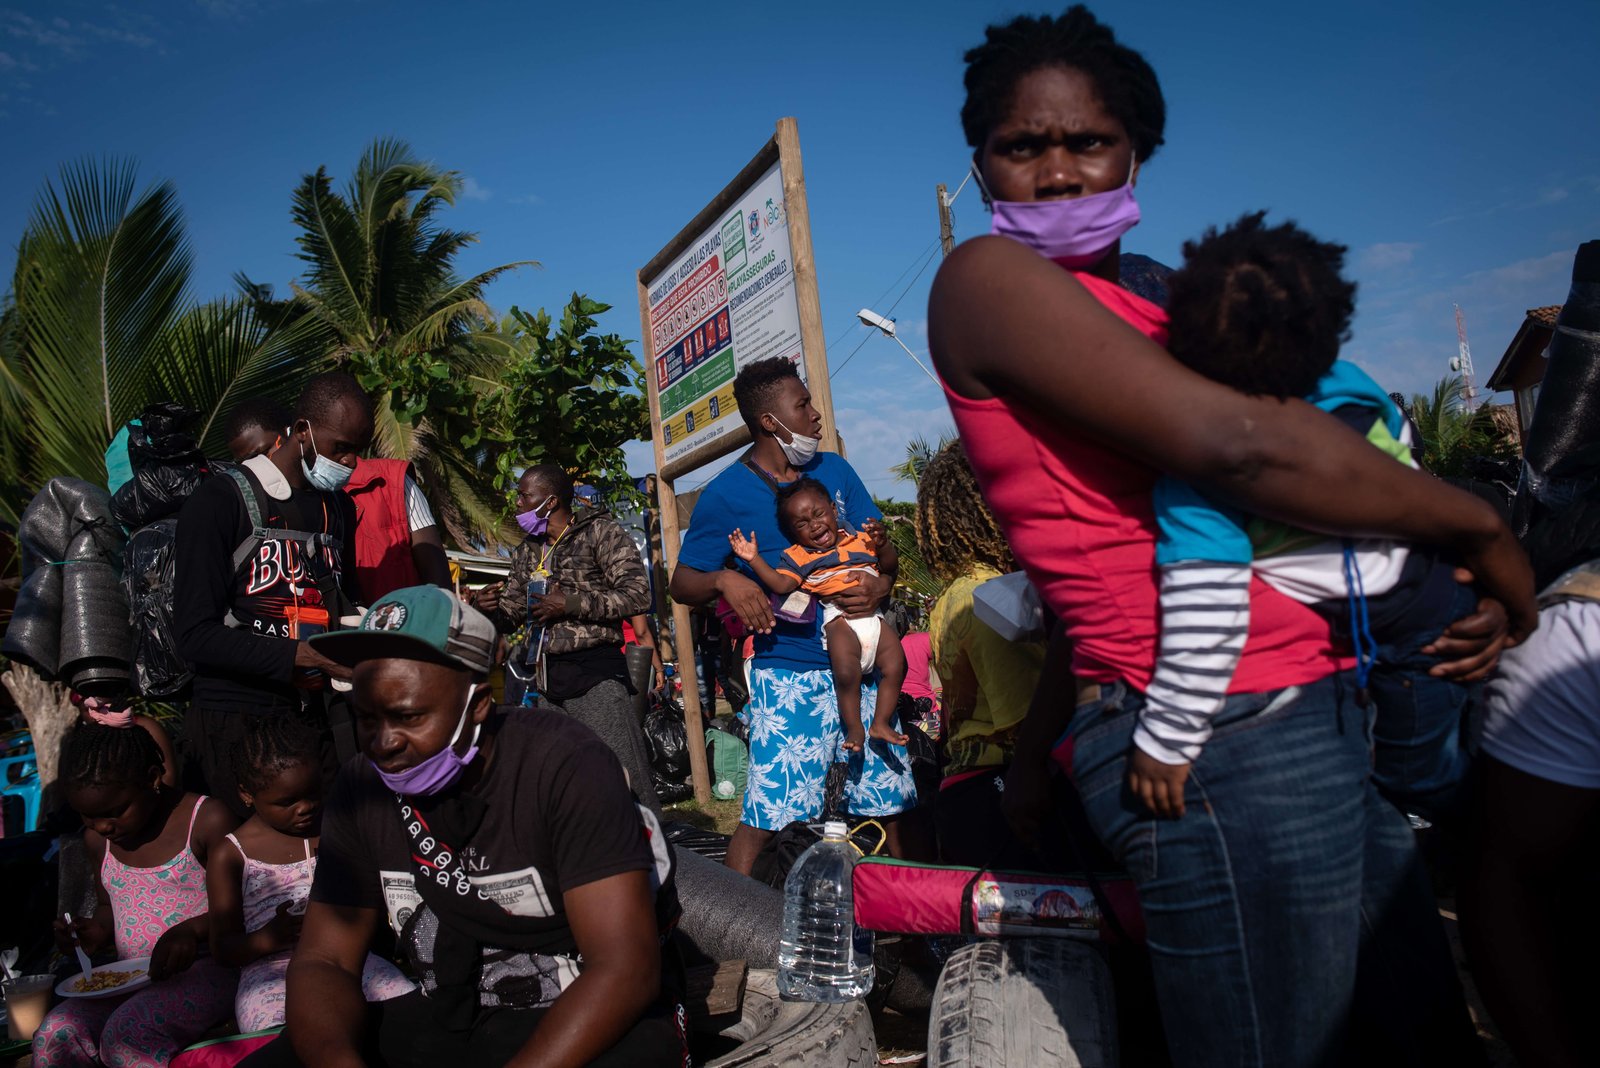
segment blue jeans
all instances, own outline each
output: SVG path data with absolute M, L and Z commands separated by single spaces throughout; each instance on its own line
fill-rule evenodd
M 1477 595 L 1472 588 L 1458 583 L 1443 569 L 1444 582 L 1433 582 L 1426 596 L 1437 608 L 1429 625 L 1403 633 L 1392 633 L 1389 628 L 1375 627 L 1379 640 L 1377 661 L 1367 684 L 1374 707 L 1374 779 L 1381 793 L 1403 810 L 1437 821 L 1454 810 L 1470 761 L 1462 742 L 1465 714 L 1478 686 L 1427 675 L 1440 659 L 1420 653 L 1420 649 L 1437 638 L 1449 624 L 1475 610 Z
M 1071 724 L 1073 773 L 1090 824 L 1135 879 L 1144 913 L 1159 999 L 1174 1064 L 1182 1068 L 1292 1068 L 1346 1063 L 1356 1005 L 1358 963 L 1375 987 L 1397 985 L 1400 999 L 1446 1031 L 1468 1023 L 1441 926 L 1420 875 L 1412 836 L 1402 816 L 1371 787 L 1367 720 L 1346 677 L 1334 676 L 1306 686 L 1229 698 L 1185 784 L 1186 814 L 1179 820 L 1156 820 L 1125 787 L 1126 757 L 1142 695 L 1118 683 L 1078 707 Z M 1422 1050 L 1420 1064 L 1460 1062 L 1434 1061 L 1428 1038 L 1387 1032 L 1413 1026 L 1410 1014 L 1373 1021 L 1372 1044 Z M 1397 929 L 1413 934 L 1401 945 L 1364 943 L 1364 934 Z

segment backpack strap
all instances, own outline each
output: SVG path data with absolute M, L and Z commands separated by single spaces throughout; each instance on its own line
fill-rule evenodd
M 763 482 L 775 496 L 779 491 L 780 485 L 774 476 L 755 462 L 753 454 L 753 447 L 747 450 L 740 458 L 740 462 Z
M 217 463 L 213 467 L 226 473 L 235 483 L 245 509 L 250 532 L 232 554 L 233 573 L 236 577 L 267 540 L 293 542 L 301 546 L 315 581 L 333 618 L 350 606 L 331 573 L 317 565 L 322 549 L 338 547 L 343 536 L 336 538 L 330 533 L 304 531 L 276 528 L 267 525 L 265 490 L 256 478 L 241 465 Z M 238 627 L 243 625 L 230 610 L 223 621 L 229 626 Z

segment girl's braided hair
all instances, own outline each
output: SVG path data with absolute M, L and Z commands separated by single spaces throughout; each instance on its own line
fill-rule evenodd
M 1155 72 L 1139 53 L 1117 42 L 1112 30 L 1081 5 L 1075 5 L 1059 16 L 1021 16 L 1005 24 L 986 27 L 986 41 L 964 54 L 966 99 L 960 114 L 967 142 L 975 150 L 981 150 L 993 128 L 1001 122 L 1011 103 L 1016 84 L 1026 75 L 1045 66 L 1077 69 L 1092 79 L 1104 108 L 1121 122 L 1131 139 L 1136 159 L 1143 163 L 1163 144 L 1166 113 L 1164 98 Z
M 66 782 L 75 786 L 140 785 L 148 783 L 154 770 L 164 768 L 165 762 L 159 746 L 150 733 L 136 725 L 113 727 L 91 722 L 80 722 L 69 730 L 63 742 L 61 775 Z
M 948 582 L 962 575 L 975 564 L 983 564 L 1005 574 L 1016 569 L 1015 560 L 993 514 L 987 507 L 959 438 L 944 445 L 926 467 L 917 486 L 916 537 L 922 559 L 936 578 Z
M 253 794 L 267 787 L 278 774 L 290 767 L 306 764 L 316 768 L 320 763 L 320 733 L 317 726 L 300 714 L 284 714 L 251 716 L 242 741 L 236 753 L 235 766 L 236 780 L 242 789 Z

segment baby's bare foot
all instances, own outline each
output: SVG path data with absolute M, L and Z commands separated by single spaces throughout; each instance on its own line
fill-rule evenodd
M 865 732 L 859 724 L 845 729 L 845 739 L 842 744 L 843 749 L 850 752 L 859 752 L 863 749 L 865 742 Z
M 873 740 L 882 741 L 897 745 L 905 745 L 908 740 L 907 735 L 895 731 L 892 727 L 880 721 L 875 721 L 870 730 L 870 736 Z

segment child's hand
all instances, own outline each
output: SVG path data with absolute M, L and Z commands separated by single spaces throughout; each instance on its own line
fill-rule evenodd
M 168 929 L 158 940 L 152 950 L 149 973 L 152 981 L 160 981 L 185 971 L 193 964 L 198 954 L 199 940 L 194 930 L 185 924 L 180 924 Z
M 740 529 L 736 529 L 729 536 L 730 546 L 736 557 L 747 563 L 751 562 L 757 554 L 757 542 L 754 530 L 747 540 Z
M 55 946 L 65 955 L 70 956 L 73 952 L 73 936 L 76 932 L 77 940 L 87 954 L 93 956 L 111 940 L 112 933 L 107 926 L 91 918 L 74 918 L 70 925 L 64 918 L 55 919 L 52 924 Z
M 1184 813 L 1184 784 L 1191 767 L 1189 763 L 1167 764 L 1149 755 L 1135 745 L 1130 747 L 1127 763 L 1127 783 L 1129 788 L 1157 818 L 1180 819 Z
M 295 902 L 285 901 L 279 905 L 274 917 L 264 926 L 274 945 L 273 952 L 291 949 L 297 944 L 303 923 L 303 914 L 297 914 L 290 911 Z
M 867 519 L 861 525 L 861 532 L 866 535 L 876 551 L 881 551 L 889 540 L 886 529 L 879 520 Z

